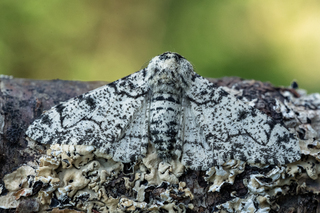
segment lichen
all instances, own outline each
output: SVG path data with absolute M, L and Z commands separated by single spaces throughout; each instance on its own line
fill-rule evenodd
M 81 210 L 89 212 L 92 210 L 99 212 L 116 212 L 133 211 L 137 209 L 142 209 L 155 211 L 163 208 L 169 211 L 177 209 L 182 212 L 189 207 L 176 201 L 176 205 L 172 206 L 171 203 L 178 197 L 192 199 L 193 197 L 192 192 L 187 188 L 185 183 L 179 181 L 179 177 L 183 174 L 184 166 L 176 160 L 168 164 L 160 161 L 151 146 L 145 159 L 131 166 L 126 173 L 124 164 L 105 157 L 92 147 L 77 145 L 78 146 L 60 145 L 51 145 L 46 154 L 39 159 L 39 166 L 36 171 L 32 170 L 35 175 L 31 189 L 25 185 L 21 185 L 26 177 L 26 167 L 22 167 L 17 171 L 6 176 L 5 183 L 8 190 L 15 191 L 19 189 L 29 189 L 29 191 L 37 188 L 37 198 L 41 204 L 41 210 L 52 208 L 68 208 L 69 205 L 74 206 Z M 145 203 L 146 193 L 150 188 L 157 189 L 163 183 L 167 183 L 166 190 L 159 192 L 157 198 L 164 201 L 159 203 L 156 197 Z M 26 197 L 31 195 L 20 193 L 19 197 Z M 10 182 L 13 178 L 16 182 Z

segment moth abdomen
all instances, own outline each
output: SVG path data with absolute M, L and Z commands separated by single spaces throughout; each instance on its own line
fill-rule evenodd
M 176 143 L 178 139 L 179 127 L 179 123 L 181 115 L 181 94 L 172 94 L 161 92 L 157 92 L 152 94 L 150 106 L 150 140 L 154 145 L 159 154 L 159 158 L 170 158 L 172 152 L 175 148 Z

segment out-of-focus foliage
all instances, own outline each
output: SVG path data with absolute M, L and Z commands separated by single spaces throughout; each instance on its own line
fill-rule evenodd
M 156 1 L 145 0 L 135 1 L 99 0 L 95 1 L 57 0 L 44 1 L 40 0 L 1 0 L 0 5 L 0 73 L 22 78 L 51 79 L 55 78 L 75 80 L 101 80 L 112 81 L 139 70 L 143 64 L 156 55 L 166 51 L 178 52 L 192 62 L 199 74 L 210 77 L 237 76 L 271 82 L 277 85 L 289 85 L 293 79 L 310 92 L 320 92 L 320 2 L 316 0 L 305 1 L 301 0 L 292 1 L 288 0 L 280 1 L 276 0 L 264 1 L 247 0 L 241 1 L 211 1 L 166 0 Z

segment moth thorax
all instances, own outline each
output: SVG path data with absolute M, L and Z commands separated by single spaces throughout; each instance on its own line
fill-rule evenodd
M 185 89 L 189 86 L 188 84 L 188 80 L 185 79 L 185 76 L 181 75 L 182 74 L 178 71 L 181 69 L 176 70 L 172 69 L 164 69 L 162 70 L 154 71 L 155 73 L 147 78 L 149 82 L 150 88 L 158 89 L 160 90 L 167 89 L 166 91 L 178 90 Z
M 167 82 L 165 85 L 164 83 L 152 85 L 151 88 L 150 88 L 153 94 L 161 93 L 164 94 L 172 94 L 180 97 L 183 91 L 183 89 L 177 82 L 171 81 L 172 82 Z
M 159 157 L 164 158 L 170 158 L 172 154 L 175 149 L 175 145 L 178 138 L 179 128 L 181 116 L 181 94 L 165 92 L 160 92 L 160 91 L 152 94 L 150 109 L 150 140 L 154 145 L 158 153 Z

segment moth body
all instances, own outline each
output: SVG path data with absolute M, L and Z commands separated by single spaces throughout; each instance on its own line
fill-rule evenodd
M 150 142 L 154 144 L 156 149 L 158 152 L 158 156 L 162 159 L 168 159 L 171 157 L 171 153 L 175 148 L 175 143 L 179 140 L 178 133 L 180 128 L 181 112 L 181 93 L 176 91 L 172 93 L 165 91 L 161 92 L 159 91 L 152 94 L 151 98 L 150 109 Z
M 180 134 L 183 115 L 182 109 L 183 93 L 188 87 L 188 79 L 185 78 L 192 68 L 191 64 L 181 56 L 177 54 L 166 53 L 152 60 L 149 65 L 147 71 L 150 75 L 147 77 L 151 92 L 150 97 L 150 115 L 149 134 L 150 142 L 154 144 L 159 156 L 162 160 L 168 161 L 174 157 L 174 154 L 177 149 L 177 144 L 181 144 L 181 139 Z

